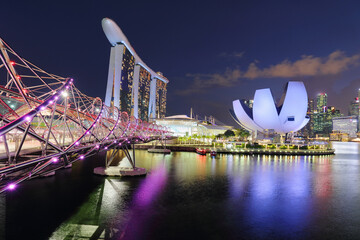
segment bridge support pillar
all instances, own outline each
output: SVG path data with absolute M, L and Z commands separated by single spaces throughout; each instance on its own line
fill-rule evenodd
M 148 152 L 154 153 L 158 153 L 169 154 L 171 153 L 171 150 L 166 148 L 166 137 L 162 135 L 160 139 L 159 140 L 155 140 L 155 145 L 154 143 L 153 147 L 148 149 Z M 161 147 L 159 148 L 157 148 L 157 144 L 160 143 L 161 145 Z
M 110 154 L 109 152 L 105 163 L 105 167 L 98 167 L 94 169 L 94 173 L 99 175 L 108 176 L 117 176 L 121 177 L 126 176 L 142 176 L 147 174 L 147 172 L 145 168 L 139 168 L 135 166 L 135 158 L 134 143 L 132 146 L 133 152 L 131 157 L 131 155 L 128 148 L 128 145 L 125 145 L 120 148 L 114 148 Z M 126 158 L 129 162 L 131 166 L 127 166 L 123 164 L 121 164 L 121 160 Z

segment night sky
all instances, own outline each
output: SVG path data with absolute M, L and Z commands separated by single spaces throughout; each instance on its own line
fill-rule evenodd
M 301 80 L 305 82 L 309 97 L 314 98 L 318 92 L 328 92 L 328 104 L 337 107 L 347 116 L 347 106 L 355 96 L 360 85 L 360 1 L 258 1 L 252 0 L 244 1 L 99 1 L 34 1 L 3 1 L 0 6 L 0 36 L 21 56 L 49 72 L 66 77 L 73 77 L 76 85 L 81 91 L 91 96 L 104 98 L 108 68 L 110 45 L 101 28 L 101 20 L 105 17 L 113 19 L 121 28 L 138 54 L 149 67 L 156 71 L 161 71 L 169 80 L 167 114 L 189 114 L 191 106 L 198 115 L 211 115 L 228 124 L 237 125 L 229 116 L 228 110 L 235 99 L 252 98 L 256 89 L 271 87 L 275 99 L 279 99 L 282 93 L 284 84 L 290 80 Z

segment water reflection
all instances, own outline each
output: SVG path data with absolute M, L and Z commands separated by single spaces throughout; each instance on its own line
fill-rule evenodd
M 316 158 L 310 161 L 298 156 L 280 156 L 276 157 L 266 156 L 261 157 L 263 158 L 255 157 L 256 161 L 247 161 L 246 158 L 242 158 L 242 167 L 248 166 L 245 171 L 231 175 L 230 188 L 230 195 L 227 206 L 233 221 L 239 225 L 243 225 L 238 234 L 243 233 L 243 228 L 248 229 L 251 236 L 263 238 L 272 234 L 279 237 L 296 237 L 291 233 L 298 233 L 308 226 L 309 216 L 312 209 L 312 201 L 313 176 L 317 176 L 317 170 L 322 171 L 322 167 L 318 169 L 312 169 L 313 160 L 317 165 L 320 159 Z M 320 180 L 315 179 L 315 187 L 327 180 L 321 177 Z M 330 165 L 330 160 L 328 157 L 324 163 L 325 167 Z M 233 230 L 237 232 L 239 228 Z
M 138 239 L 136 235 L 138 229 L 142 229 L 149 216 L 144 213 L 149 212 L 156 199 L 161 193 L 165 186 L 167 181 L 167 172 L 168 170 L 163 158 L 160 162 L 158 158 L 148 162 L 152 168 L 151 172 L 139 185 L 133 196 L 131 201 L 128 200 L 129 183 L 118 178 L 105 178 L 103 182 L 89 197 L 89 198 L 71 218 L 65 222 L 52 234 L 51 239 L 111 239 L 115 238 Z
M 142 239 L 142 230 L 146 229 L 148 221 L 156 214 L 156 201 L 159 197 L 164 189 L 167 181 L 167 171 L 166 167 L 163 163 L 159 163 L 152 171 L 149 175 L 140 185 L 134 196 L 133 200 L 130 207 L 127 221 L 125 223 L 125 227 L 120 235 L 120 239 Z
M 81 205 L 77 212 L 69 219 L 60 226 L 52 235 L 50 239 L 90 239 L 91 237 L 95 239 L 107 239 L 115 235 L 119 230 L 108 224 L 112 222 L 122 220 L 118 217 L 123 217 L 126 208 L 123 200 L 126 199 L 126 193 L 129 186 L 124 182 L 118 181 L 115 179 L 107 178 L 109 179 L 104 179 L 103 183 L 92 193 L 90 195 L 87 201 Z
M 101 178 L 91 175 L 91 178 L 99 178 L 101 182 L 75 212 L 52 233 L 52 239 L 199 239 L 247 239 L 251 238 L 266 239 L 306 239 L 324 238 L 329 239 L 356 238 L 360 232 L 358 226 L 360 222 L 360 190 L 359 145 L 333 144 L 339 150 L 337 156 L 268 156 L 230 155 L 220 154 L 213 158 L 192 153 L 182 153 L 176 152 L 169 155 L 150 154 L 145 151 L 136 151 L 137 166 L 148 168 L 149 174 L 143 178 Z M 14 209 L 11 201 L 7 201 L 7 207 Z M 78 187 L 72 191 L 79 191 Z M 47 208 L 52 209 L 50 203 Z M 18 217 L 23 217 L 20 212 Z

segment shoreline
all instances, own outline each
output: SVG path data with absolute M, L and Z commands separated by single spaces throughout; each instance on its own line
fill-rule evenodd
M 334 155 L 336 150 L 332 149 L 321 150 L 317 149 L 309 149 L 305 150 L 301 149 L 247 149 L 235 149 L 215 148 L 210 145 L 191 145 L 187 146 L 179 145 L 167 145 L 166 148 L 174 152 L 196 152 L 196 148 L 201 148 L 215 150 L 219 154 L 236 154 L 253 155 L 257 154 L 262 155 L 302 155 L 306 156 L 311 155 Z M 134 149 L 146 150 L 154 146 L 147 144 L 137 144 Z M 161 146 L 155 146 L 156 150 L 162 148 Z

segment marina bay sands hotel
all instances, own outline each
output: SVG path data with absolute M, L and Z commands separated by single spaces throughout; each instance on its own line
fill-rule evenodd
M 164 118 L 166 111 L 166 99 L 168 79 L 163 76 L 161 72 L 155 72 L 147 66 L 135 52 L 128 40 L 119 27 L 112 19 L 104 18 L 102 21 L 102 27 L 105 34 L 112 46 L 111 49 L 108 75 L 105 102 L 106 106 L 116 106 L 122 111 L 126 112 L 130 115 L 145 121 L 149 121 L 158 118 Z

